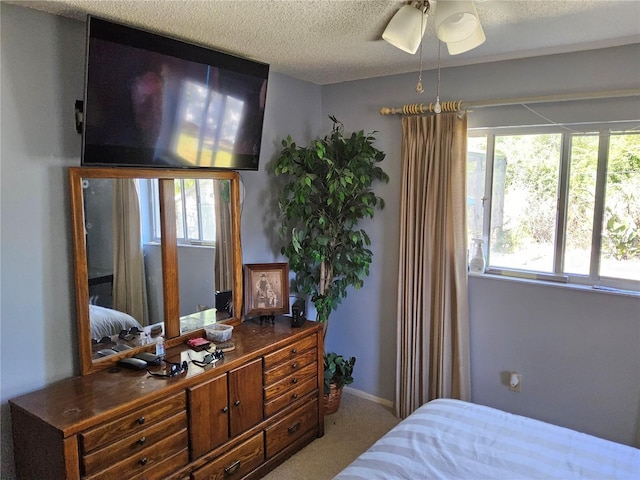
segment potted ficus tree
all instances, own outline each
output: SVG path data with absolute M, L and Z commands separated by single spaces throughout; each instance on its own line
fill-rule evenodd
M 292 290 L 309 296 L 317 312 L 317 321 L 324 323 L 324 337 L 328 329 L 330 315 L 347 295 L 348 288 L 362 288 L 372 260 L 369 235 L 357 225 L 363 218 L 373 218 L 376 208 L 384 208 L 384 202 L 371 188 L 376 181 L 388 182 L 388 176 L 379 165 L 386 155 L 372 145 L 375 140 L 374 133 L 365 134 L 362 130 L 348 135 L 344 135 L 344 125 L 333 116 L 329 116 L 333 124 L 331 133 L 304 146 L 299 146 L 288 136 L 282 143 L 283 148 L 275 162 L 275 174 L 286 179 L 281 187 L 279 199 L 281 218 L 280 233 L 285 242 L 281 252 L 289 259 L 289 269 L 295 273 Z M 344 372 L 344 381 L 334 382 L 341 387 L 353 381 L 351 375 L 355 358 L 348 360 L 337 354 L 324 352 L 325 377 L 330 383 L 334 372 Z M 336 362 L 341 360 L 348 364 L 338 367 Z M 328 391 L 325 395 L 325 406 L 327 402 Z

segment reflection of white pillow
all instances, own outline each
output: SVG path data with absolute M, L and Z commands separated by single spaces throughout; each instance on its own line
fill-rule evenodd
M 91 338 L 100 338 L 104 336 L 118 335 L 122 329 L 128 330 L 132 327 L 137 327 L 142 329 L 142 327 L 136 319 L 129 315 L 119 311 L 96 305 L 89 305 L 91 329 Z

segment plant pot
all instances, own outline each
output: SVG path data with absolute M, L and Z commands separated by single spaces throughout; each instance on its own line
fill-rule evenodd
M 330 386 L 330 393 L 324 395 L 323 399 L 324 403 L 324 414 L 329 415 L 335 413 L 338 409 L 340 405 L 341 396 L 342 392 L 342 388 L 338 388 L 336 384 L 332 383 Z

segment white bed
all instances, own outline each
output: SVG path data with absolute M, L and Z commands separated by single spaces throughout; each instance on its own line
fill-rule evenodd
M 561 427 L 487 407 L 450 399 L 438 399 L 425 404 L 390 431 L 334 478 L 334 480 L 459 479 L 498 479 L 505 480 L 550 478 L 565 479 L 640 479 L 640 450 Z
M 107 336 L 118 335 L 122 329 L 128 330 L 132 327 L 142 328 L 139 322 L 133 317 L 120 311 L 96 305 L 89 304 L 90 314 L 91 337 L 97 339 Z

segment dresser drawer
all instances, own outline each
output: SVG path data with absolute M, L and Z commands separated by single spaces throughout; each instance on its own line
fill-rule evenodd
M 315 376 L 292 388 L 282 395 L 264 404 L 264 409 L 265 416 L 269 416 L 297 401 L 301 397 L 317 388 L 317 376 Z
M 241 478 L 263 463 L 264 459 L 264 446 L 263 433 L 261 432 L 251 438 L 232 450 L 194 472 L 193 476 L 193 480 L 232 480 Z
M 305 351 L 316 347 L 317 343 L 316 334 L 312 335 L 312 336 L 305 338 L 272 353 L 264 356 L 264 369 L 268 370 L 288 360 L 292 359 Z
M 89 480 L 127 479 L 136 476 L 140 476 L 144 473 L 150 472 L 157 467 L 168 457 L 183 450 L 188 451 L 188 440 L 187 429 L 185 428 L 179 432 L 168 437 L 163 440 L 124 459 L 115 464 L 115 462 L 121 459 L 113 459 L 113 466 L 96 474 L 83 477 Z
M 264 399 L 266 403 L 281 395 L 312 377 L 317 377 L 317 363 L 314 362 L 291 373 L 286 377 L 264 388 Z
M 187 416 L 185 410 L 183 412 L 156 423 L 141 430 L 135 434 L 125 437 L 115 442 L 84 456 L 83 461 L 84 471 L 87 476 L 106 468 L 121 460 L 138 454 L 147 448 L 152 446 L 171 435 L 187 428 Z
M 185 449 L 159 462 L 154 466 L 137 475 L 127 478 L 127 480 L 165 480 L 169 478 L 173 479 L 174 478 L 178 479 L 189 480 L 189 476 L 172 477 L 171 474 L 185 466 L 189 461 L 189 453 L 187 449 Z
M 308 365 L 317 361 L 316 350 L 308 351 L 291 358 L 284 362 L 277 365 L 269 370 L 265 370 L 264 375 L 264 385 L 268 386 L 286 377 L 292 373 L 303 368 Z
M 81 444 L 85 454 L 116 440 L 122 437 L 130 435 L 138 432 L 150 425 L 160 420 L 181 412 L 186 409 L 186 394 L 183 392 L 179 394 L 159 401 L 153 404 L 147 405 L 130 413 L 120 417 L 112 422 L 106 423 L 80 434 Z
M 317 397 L 313 397 L 304 407 L 298 409 L 265 430 L 266 436 L 266 458 L 270 458 L 318 425 L 318 404 Z

